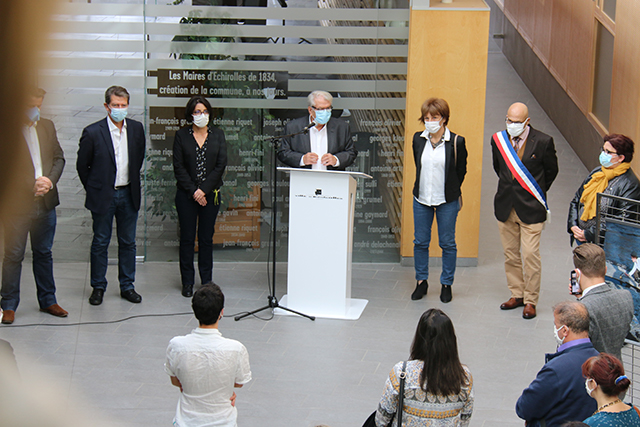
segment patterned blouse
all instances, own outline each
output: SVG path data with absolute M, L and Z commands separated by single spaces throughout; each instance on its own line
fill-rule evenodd
M 209 127 L 207 136 L 201 148 L 196 142 L 196 182 L 199 187 L 205 180 L 206 178 L 206 156 L 207 144 L 211 131 Z M 193 130 L 191 127 L 189 130 L 191 135 L 193 136 Z M 195 141 L 195 135 L 194 138 Z
M 468 368 L 462 365 L 468 379 L 468 384 L 463 386 L 458 395 L 441 396 L 426 392 L 420 388 L 420 377 L 424 362 L 420 360 L 407 361 L 407 376 L 405 381 L 404 402 L 404 409 L 402 421 L 402 427 L 465 427 L 469 425 L 474 403 L 473 378 Z M 390 373 L 385 385 L 385 389 L 376 413 L 376 426 L 387 426 L 393 417 L 393 427 L 397 427 L 397 421 L 394 415 L 397 409 L 399 388 L 399 376 L 402 369 L 403 361 L 395 365 Z
M 615 413 L 611 412 L 600 412 L 584 420 L 584 423 L 592 427 L 616 427 L 620 426 L 631 427 L 640 427 L 640 417 L 633 407 L 625 411 Z

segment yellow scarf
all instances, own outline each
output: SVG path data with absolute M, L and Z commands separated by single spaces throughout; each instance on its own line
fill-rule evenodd
M 630 163 L 624 162 L 615 167 L 616 168 L 609 169 L 602 167 L 600 171 L 593 174 L 591 179 L 588 183 L 584 185 L 584 190 L 580 199 L 580 201 L 585 207 L 580 219 L 583 221 L 588 221 L 596 216 L 597 194 L 603 192 L 607 187 L 610 180 L 625 173 L 630 167 Z

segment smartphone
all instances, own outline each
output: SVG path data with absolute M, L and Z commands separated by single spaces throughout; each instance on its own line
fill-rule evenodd
M 577 274 L 575 270 L 571 270 L 571 294 L 574 295 L 580 295 L 582 292 L 577 279 Z

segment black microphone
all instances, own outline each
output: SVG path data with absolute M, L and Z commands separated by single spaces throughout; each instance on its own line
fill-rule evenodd
M 315 126 L 316 126 L 316 123 L 312 121 L 310 124 L 303 129 L 303 133 L 306 134 L 309 130 L 310 129 Z

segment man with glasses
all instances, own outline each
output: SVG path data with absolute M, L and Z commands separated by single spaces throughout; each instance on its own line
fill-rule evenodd
M 278 160 L 291 167 L 298 167 L 322 170 L 344 170 L 353 163 L 357 155 L 351 135 L 349 124 L 338 118 L 331 118 L 333 96 L 329 93 L 324 91 L 314 91 L 308 95 L 308 109 L 309 115 L 291 121 L 286 125 L 284 134 L 296 134 L 291 137 L 284 138 L 278 151 Z
M 535 317 L 541 282 L 541 259 L 539 250 L 540 236 L 549 213 L 546 194 L 558 173 L 558 165 L 553 138 L 531 127 L 527 105 L 517 102 L 509 107 L 506 118 L 506 129 L 493 135 L 491 142 L 494 169 L 498 177 L 498 186 L 494 201 L 494 211 L 497 221 L 505 256 L 505 269 L 508 287 L 511 293 L 510 299 L 499 306 L 503 310 L 508 310 L 524 306 L 522 318 L 531 319 Z

